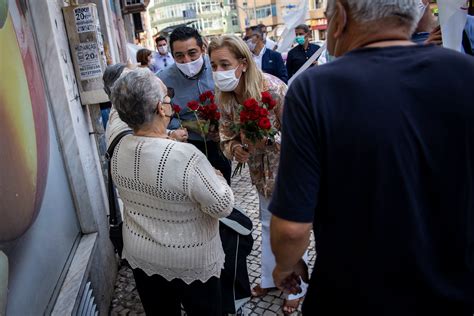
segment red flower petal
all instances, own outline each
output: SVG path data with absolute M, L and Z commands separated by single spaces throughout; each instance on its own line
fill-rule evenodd
M 174 106 L 173 104 L 173 110 L 175 113 L 179 113 L 181 112 L 181 108 L 180 106 L 175 104 Z
M 269 110 L 271 110 L 275 107 L 277 103 L 276 101 L 272 99 L 268 104 L 269 108 Z
M 196 101 L 190 101 L 189 103 L 188 101 L 187 107 L 192 111 L 197 111 L 199 107 L 199 103 Z

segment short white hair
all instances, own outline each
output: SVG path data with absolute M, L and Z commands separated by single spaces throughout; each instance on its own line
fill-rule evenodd
M 115 83 L 112 88 L 111 100 L 118 113 L 121 120 L 128 124 L 133 129 L 138 129 L 144 125 L 152 122 L 155 115 L 155 112 L 158 102 L 163 101 L 166 94 L 166 88 L 160 79 L 155 76 L 148 68 L 139 68 L 135 70 L 123 71 L 122 75 Z
M 351 16 L 356 22 L 364 23 L 377 21 L 392 17 L 397 17 L 407 21 L 407 26 L 415 29 L 419 17 L 418 0 L 329 0 L 327 6 L 327 11 L 329 15 L 332 15 L 337 1 L 347 4 L 348 9 Z

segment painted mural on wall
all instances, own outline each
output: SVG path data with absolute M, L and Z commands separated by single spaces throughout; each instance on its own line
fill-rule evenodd
M 15 240 L 25 233 L 35 220 L 41 207 L 45 189 L 49 163 L 49 148 L 48 115 L 42 77 L 38 66 L 34 40 L 32 31 L 19 1 L 0 0 L 0 136 L 0 202 L 0 212 L 2 219 L 0 223 L 0 242 Z

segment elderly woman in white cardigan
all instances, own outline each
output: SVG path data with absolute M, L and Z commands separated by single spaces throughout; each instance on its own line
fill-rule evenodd
M 172 115 L 172 107 L 164 85 L 159 79 L 146 69 L 137 69 L 123 75 L 112 87 L 112 101 L 119 117 L 111 114 L 110 129 L 120 125 L 122 120 L 133 130 L 133 134 L 124 137 L 117 145 L 112 160 L 112 177 L 124 204 L 124 216 L 123 235 L 124 243 L 123 256 L 132 267 L 138 291 L 147 315 L 181 315 L 181 303 L 188 315 L 221 315 L 219 276 L 224 263 L 224 255 L 218 229 L 218 218 L 227 216 L 231 212 L 234 201 L 233 193 L 220 173 L 213 168 L 203 154 L 192 145 L 175 141 L 167 135 L 166 128 Z

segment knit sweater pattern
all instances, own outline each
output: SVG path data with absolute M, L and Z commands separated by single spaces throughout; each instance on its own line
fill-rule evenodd
M 112 160 L 112 177 L 124 205 L 124 214 L 123 237 L 124 243 L 123 256 L 133 268 L 139 268 L 149 275 L 158 274 L 167 280 L 180 279 L 188 284 L 197 280 L 204 282 L 214 276 L 219 277 L 225 259 L 219 234 L 219 218 L 229 216 L 235 200 L 232 191 L 223 177 L 218 176 L 204 155 L 192 145 L 159 138 L 141 137 L 130 135 L 123 138 L 116 147 Z

